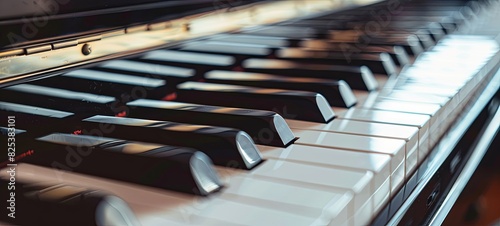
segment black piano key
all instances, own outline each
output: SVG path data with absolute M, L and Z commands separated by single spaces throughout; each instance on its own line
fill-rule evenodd
M 283 118 L 275 112 L 249 109 L 231 108 L 175 102 L 141 99 L 126 104 L 131 109 L 128 116 L 135 118 L 142 118 L 197 124 L 235 128 L 245 131 L 252 137 L 255 143 L 274 146 L 285 147 L 293 141 L 295 137 Z
M 192 194 L 207 195 L 221 188 L 221 184 L 215 170 L 211 167 L 212 163 L 208 156 L 194 149 L 139 142 L 133 142 L 102 137 L 54 133 L 43 137 L 37 138 L 35 148 L 36 153 L 20 161 L 50 167 L 57 167 L 63 170 L 67 170 L 149 186 Z
M 69 126 L 76 124 L 79 120 L 73 116 L 75 115 L 70 112 L 56 110 L 32 106 L 0 101 L 0 117 L 6 119 L 10 117 L 14 117 L 16 128 L 30 128 L 30 133 L 33 136 L 46 134 L 55 130 L 61 130 L 63 131 L 73 129 Z M 0 125 L 5 127 L 9 126 L 8 120 L 0 120 Z
M 396 35 L 388 35 L 384 37 L 362 36 L 357 40 L 355 42 L 363 43 L 377 46 L 378 45 L 386 46 L 391 45 L 399 46 L 403 47 L 408 54 L 415 57 L 424 51 L 423 47 L 419 39 L 416 35 L 406 35 L 408 34 L 400 35 Z
M 123 97 L 124 100 L 146 98 L 160 99 L 173 91 L 168 89 L 166 80 L 121 74 L 117 73 L 86 69 L 79 69 L 52 78 L 35 81 L 32 84 L 43 86 L 70 90 L 95 94 L 112 96 L 118 98 Z
M 431 37 L 435 37 L 439 40 L 443 35 L 441 30 L 439 29 L 436 30 L 425 27 L 421 28 L 416 22 L 412 28 L 409 24 L 407 28 L 401 28 L 395 25 L 389 25 L 383 29 L 379 28 L 381 30 L 375 30 L 377 28 L 373 28 L 374 30 L 372 33 L 367 32 L 365 33 L 360 33 L 360 35 L 365 35 L 370 37 L 387 38 L 387 36 L 392 36 L 396 35 L 397 36 L 402 35 L 400 36 L 409 35 L 415 35 L 418 39 L 421 45 L 425 50 L 435 45 L 435 40 Z M 357 31 L 368 25 L 361 23 L 352 22 L 345 25 L 348 29 L 353 29 Z M 331 31 L 331 37 L 335 39 L 335 31 Z
M 124 118 L 98 115 L 83 120 L 81 125 L 82 129 L 82 134 L 92 135 L 92 131 L 98 131 L 104 126 L 108 128 L 103 132 L 105 136 L 123 139 L 193 148 L 202 151 L 212 159 L 215 164 L 223 166 L 229 166 L 237 168 L 250 169 L 259 164 L 262 160 L 261 156 L 252 139 L 248 134 L 240 130 L 230 128 L 176 123 L 163 121 L 147 120 L 131 118 Z
M 293 61 L 317 63 L 337 65 L 346 65 L 367 66 L 372 72 L 389 75 L 395 74 L 396 70 L 394 63 L 388 54 L 384 53 L 372 54 L 364 53 L 366 54 L 351 54 L 347 55 L 342 53 L 333 53 L 326 51 L 314 50 L 316 51 L 301 49 L 303 48 L 279 48 L 275 54 L 278 59 L 293 60 Z
M 251 44 L 237 43 L 231 43 L 208 41 L 200 41 L 198 42 L 193 42 L 182 45 L 179 49 L 185 51 L 199 52 L 208 53 L 217 53 L 228 54 L 233 56 L 258 57 L 262 57 L 271 56 L 274 50 L 264 45 Z
M 259 59 L 253 58 L 245 60 L 242 64 L 243 70 L 244 71 L 289 76 L 319 78 L 342 80 L 346 81 L 352 89 L 369 90 L 367 91 L 375 90 L 378 86 L 378 84 L 369 68 L 365 66 L 334 66 L 323 64 L 299 63 L 285 60 L 265 59 Z
M 0 169 L 5 167 L 9 164 L 16 164 L 20 158 L 22 158 L 27 155 L 32 155 L 33 151 L 29 149 L 32 148 L 29 143 L 33 138 L 33 133 L 28 133 L 25 129 L 19 129 L 25 127 L 20 127 L 14 123 L 14 124 L 4 126 L 0 124 L 0 143 L 5 145 L 5 149 L 4 155 L 0 156 Z M 0 112 L 0 117 L 4 118 L 12 122 L 15 122 L 16 118 L 9 118 Z M 13 116 L 12 114 L 9 116 Z
M 241 34 L 253 35 L 268 36 L 286 37 L 299 39 L 304 38 L 319 38 L 324 37 L 324 33 L 316 29 L 308 28 L 291 27 L 276 25 L 270 25 L 266 26 L 253 27 L 246 29 L 241 30 L 240 33 Z
M 176 101 L 212 105 L 231 107 L 246 108 L 274 111 L 280 114 L 285 118 L 325 123 L 331 120 L 335 115 L 326 99 L 320 94 L 314 92 L 298 91 L 294 91 L 279 89 L 271 89 L 232 85 L 208 83 L 190 82 L 186 82 L 178 86 Z
M 410 35 L 415 35 L 419 40 L 420 43 L 424 50 L 427 50 L 432 47 L 436 44 L 432 37 L 432 33 L 425 29 L 421 29 L 411 32 L 406 33 Z M 391 34 L 390 30 L 388 33 L 389 34 Z M 398 32 L 391 32 L 394 33 L 400 33 Z
M 381 46 L 359 45 L 343 43 L 331 43 L 324 39 L 296 39 L 284 37 L 263 36 L 238 34 L 224 34 L 215 36 L 212 38 L 208 39 L 208 42 L 234 44 L 239 44 L 261 45 L 266 46 L 269 48 L 292 47 L 302 47 L 307 49 L 322 50 L 327 50 L 333 53 L 350 55 L 348 54 L 379 53 L 386 53 L 390 55 L 394 62 L 399 66 L 403 66 L 409 63 L 408 56 L 402 47 L 398 46 Z
M 177 67 L 170 66 L 158 64 L 141 62 L 129 60 L 114 60 L 97 65 L 91 69 L 98 70 L 111 72 L 121 74 L 131 75 L 144 77 L 164 80 L 167 81 L 167 87 L 174 87 L 178 84 L 186 81 L 195 79 L 196 72 L 194 69 Z
M 454 16 L 454 14 L 459 14 L 463 16 L 463 17 L 467 19 L 471 19 L 474 15 L 473 11 L 464 8 L 464 10 L 456 11 L 424 11 L 412 10 L 414 11 L 408 10 L 403 10 L 403 11 L 399 13 L 399 15 L 404 16 L 418 16 L 422 17 L 433 16 Z
M 76 114 L 81 115 L 110 114 L 117 114 L 124 110 L 122 105 L 115 98 L 108 96 L 85 93 L 48 87 L 26 84 L 20 84 L 0 89 L 0 94 L 3 100 L 15 103 L 64 111 L 69 111 Z
M 205 72 L 209 70 L 218 69 L 231 69 L 236 65 L 237 61 L 234 57 L 225 55 L 187 52 L 172 50 L 155 50 L 147 53 L 139 58 L 134 60 L 145 62 L 182 67 L 192 68 L 196 71 L 197 75 L 203 74 Z
M 69 185 L 62 184 L 40 183 L 29 182 L 21 180 L 16 180 L 12 191 L 8 191 L 7 187 L 0 192 L 2 200 L 7 200 L 8 210 L 6 214 L 0 215 L 0 220 L 15 225 L 64 225 L 87 226 L 104 226 L 111 225 L 134 226 L 140 224 L 134 214 L 127 204 L 123 200 L 116 196 L 100 191 Z M 0 180 L 3 184 L 8 185 L 10 180 L 2 178 Z M 14 218 L 9 216 L 10 210 L 10 203 L 13 203 L 12 210 Z M 11 192 L 15 192 L 15 196 L 11 196 Z M 16 199 L 12 202 L 9 202 L 10 199 Z
M 393 14 L 400 15 L 414 15 L 423 17 L 434 16 L 445 16 L 452 15 L 456 13 L 465 14 L 469 13 L 473 13 L 475 10 L 465 5 L 464 1 L 434 1 L 430 2 L 426 1 L 412 1 L 398 7 L 397 13 L 393 11 Z M 344 16 L 353 17 L 360 17 L 362 18 L 371 17 L 385 13 L 387 13 L 387 5 L 381 4 L 377 6 L 362 7 L 358 7 L 352 10 L 348 10 L 341 12 L 337 12 L 333 14 L 329 14 L 318 16 L 313 19 L 333 19 Z M 414 8 L 413 10 L 411 6 L 423 6 L 434 9 L 436 10 L 425 10 Z M 456 10 L 438 10 L 442 7 L 446 7 L 449 6 L 457 6 Z M 369 13 L 378 9 L 376 8 L 380 9 L 380 12 L 376 13 Z
M 224 71 L 210 71 L 204 75 L 205 81 L 213 83 L 228 84 L 259 87 L 266 88 L 272 88 L 292 90 L 300 90 L 321 93 L 333 107 L 335 106 L 347 108 L 356 104 L 357 100 L 349 86 L 345 81 L 339 80 L 298 77 L 290 77 L 267 74 L 263 74 L 246 72 Z
M 421 30 L 427 33 L 433 40 L 435 42 L 439 41 L 440 39 L 444 37 L 445 33 L 441 24 L 436 22 L 418 21 L 396 21 L 398 22 L 393 22 L 388 25 L 391 30 L 395 30 L 414 31 Z
M 296 43 L 301 39 L 295 39 L 288 37 L 267 36 L 257 35 L 235 34 L 219 34 L 221 35 L 216 35 L 209 38 L 208 41 L 220 42 L 225 43 L 237 43 L 248 44 L 263 45 L 271 47 L 289 47 L 296 46 Z
M 342 54 L 347 57 L 353 54 L 374 53 L 386 53 L 390 55 L 394 63 L 400 66 L 404 66 L 410 63 L 408 55 L 404 49 L 400 46 L 381 46 L 359 45 L 354 44 L 342 43 L 329 42 L 328 40 L 314 39 L 306 39 L 300 41 L 298 45 L 303 48 L 312 50 L 316 50 L 327 51 L 336 54 Z

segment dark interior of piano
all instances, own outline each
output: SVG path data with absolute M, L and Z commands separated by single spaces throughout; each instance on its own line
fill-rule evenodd
M 306 225 L 489 225 L 499 218 L 499 190 L 486 197 L 483 192 L 492 184 L 499 184 L 500 110 L 500 2 L 493 0 L 156 0 L 36 0 L 30 1 L 0 0 L 0 171 L 2 207 L 0 225 L 94 225 L 98 226 L 231 225 L 301 226 Z

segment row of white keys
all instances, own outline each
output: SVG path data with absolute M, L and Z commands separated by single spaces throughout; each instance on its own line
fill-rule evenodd
M 342 119 L 336 119 L 326 124 L 322 124 L 293 120 L 286 120 L 293 132 L 300 137 L 300 132 L 297 133 L 293 130 L 312 130 L 336 133 L 359 135 L 371 137 L 389 138 L 401 140 L 405 142 L 404 146 L 405 152 L 405 175 L 411 175 L 416 170 L 419 150 L 418 129 L 417 127 L 381 123 L 375 122 L 363 122 L 354 120 Z M 392 186 L 393 190 L 399 188 L 396 186 Z M 335 139 L 331 141 L 338 143 Z M 302 142 L 300 138 L 297 142 Z M 350 148 L 355 149 L 354 145 Z M 397 185 L 398 183 L 393 184 Z

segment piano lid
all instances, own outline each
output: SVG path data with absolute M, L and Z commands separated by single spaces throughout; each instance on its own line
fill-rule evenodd
M 7 0 L 0 0 L 0 29 L 3 34 L 0 38 L 0 88 L 7 85 L 60 73 L 67 69 L 82 65 L 125 56 L 163 47 L 170 46 L 185 40 L 197 38 L 213 34 L 238 30 L 247 27 L 274 23 L 324 12 L 345 9 L 350 6 L 363 5 L 380 1 L 381 0 L 350 0 L 346 1 L 330 0 L 315 1 L 305 0 L 191 0 L 187 1 L 159 0 L 35 0 L 28 1 Z

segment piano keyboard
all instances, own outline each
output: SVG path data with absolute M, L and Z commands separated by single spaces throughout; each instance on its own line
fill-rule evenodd
M 0 118 L 16 115 L 16 129 L 26 131 L 19 134 L 17 154 L 33 149 L 34 154 L 20 159 L 16 167 L 16 180 L 23 183 L 44 183 L 104 191 L 122 199 L 115 212 L 95 215 L 78 214 L 65 223 L 93 217 L 96 225 L 364 225 L 374 223 L 378 215 L 385 224 L 413 190 L 427 169 L 435 147 L 471 102 L 490 84 L 498 85 L 500 78 L 491 73 L 497 69 L 500 48 L 494 40 L 480 36 L 454 35 L 450 33 L 463 27 L 488 6 L 497 3 L 479 2 L 466 6 L 460 1 L 419 1 L 404 3 L 403 10 L 377 34 L 360 33 L 358 28 L 370 25 L 374 18 L 365 12 L 383 8 L 385 3 L 269 26 L 216 35 L 168 49 L 160 49 L 127 59 L 113 60 L 48 78 L 1 89 Z M 50 204 L 62 209 L 67 200 L 59 199 Z M 0 220 L 10 224 L 18 224 L 16 220 L 1 215 Z M 8 131 L 7 120 L 1 120 L 2 132 Z M 10 176 L 2 169 L 1 176 L 6 181 Z

